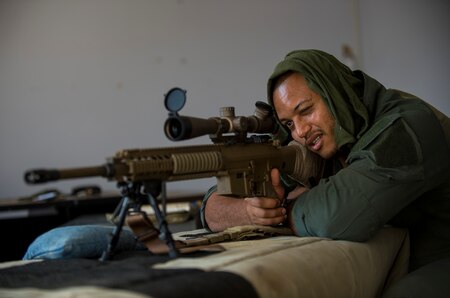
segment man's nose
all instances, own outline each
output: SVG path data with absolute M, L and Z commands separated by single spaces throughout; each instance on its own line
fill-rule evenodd
M 306 139 L 308 133 L 311 129 L 311 126 L 308 124 L 302 121 L 297 121 L 297 123 L 295 123 L 295 129 L 294 131 L 298 138 L 302 139 L 302 138 Z

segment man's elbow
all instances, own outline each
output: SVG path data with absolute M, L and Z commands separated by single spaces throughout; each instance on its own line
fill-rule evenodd
M 310 236 L 329 238 L 335 240 L 343 240 L 355 242 L 364 242 L 372 238 L 377 232 L 380 228 L 380 225 L 372 222 L 364 221 L 354 221 L 347 223 L 341 219 L 334 220 L 330 220 L 324 221 L 316 225 L 312 225 L 307 228 L 308 231 L 312 231 Z

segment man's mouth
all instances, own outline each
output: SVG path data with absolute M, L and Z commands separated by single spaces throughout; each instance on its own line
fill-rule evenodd
M 318 134 L 318 135 L 313 136 L 309 138 L 307 144 L 310 149 L 314 151 L 317 151 L 321 148 L 322 144 L 322 134 Z
M 320 139 L 320 136 L 318 136 L 313 140 L 312 145 L 313 145 L 317 144 Z

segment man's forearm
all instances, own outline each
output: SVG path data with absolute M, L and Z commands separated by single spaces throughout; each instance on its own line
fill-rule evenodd
M 247 213 L 247 204 L 245 200 L 224 196 L 217 195 L 216 193 L 213 193 L 210 198 L 209 198 L 205 207 L 205 218 L 209 228 L 214 232 L 221 231 L 227 228 L 235 226 L 243 225 L 247 225 L 251 224 L 250 218 Z

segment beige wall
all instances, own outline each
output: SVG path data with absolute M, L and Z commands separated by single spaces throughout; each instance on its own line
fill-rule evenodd
M 1 0 L 0 8 L 0 198 L 26 195 L 48 187 L 57 187 L 67 193 L 75 184 L 98 183 L 105 189 L 115 189 L 115 184 L 101 179 L 70 181 L 40 186 L 26 186 L 21 178 L 25 169 L 37 167 L 69 167 L 101 164 L 119 148 L 178 146 L 210 142 L 207 137 L 181 143 L 173 143 L 165 139 L 162 127 L 167 114 L 162 99 L 169 88 L 178 86 L 188 90 L 188 102 L 182 113 L 199 117 L 218 116 L 220 106 L 235 106 L 238 115 L 251 115 L 255 100 L 265 100 L 265 82 L 273 67 L 288 51 L 299 48 L 319 48 L 341 57 L 341 45 L 348 44 L 358 52 L 362 68 L 391 87 L 397 86 L 426 96 L 449 115 L 450 111 L 448 100 L 444 98 L 449 92 L 448 79 L 444 79 L 450 59 L 445 56 L 449 51 L 448 38 L 447 1 L 376 1 L 362 0 L 284 1 L 260 0 L 236 1 L 202 0 L 154 1 L 138 0 Z M 170 183 L 168 190 L 205 190 L 215 179 Z

